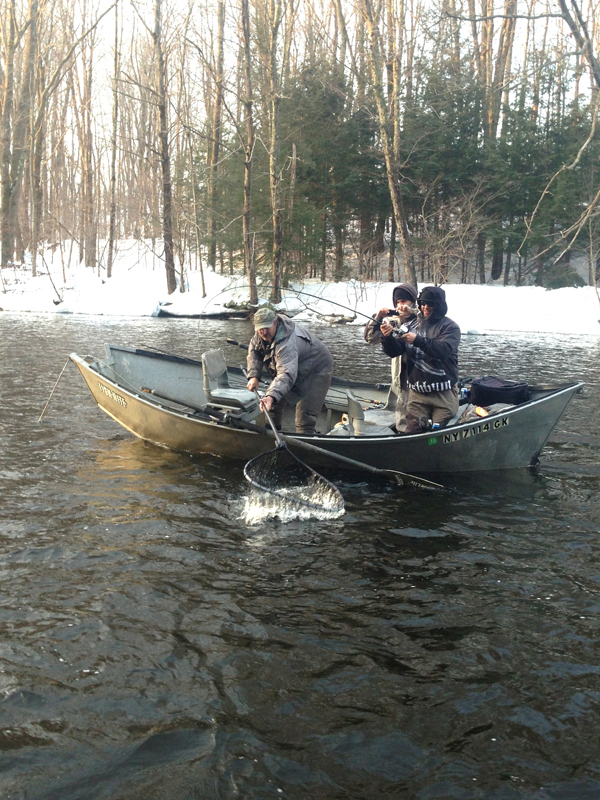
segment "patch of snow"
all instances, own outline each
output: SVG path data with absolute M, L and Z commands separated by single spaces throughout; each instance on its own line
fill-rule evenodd
M 204 271 L 204 297 L 200 271 L 187 271 L 185 292 L 167 293 L 164 264 L 147 243 L 134 241 L 119 242 L 112 277 L 108 280 L 105 273 L 79 265 L 76 269 L 65 268 L 58 248 L 43 254 L 36 278 L 32 277 L 29 265 L 3 268 L 0 286 L 0 309 L 11 312 L 31 312 L 47 314 L 77 314 L 115 316 L 155 316 L 161 307 L 174 314 L 189 315 L 225 312 L 227 303 L 243 304 L 250 297 L 247 281 L 244 275 L 231 276 Z M 479 335 L 494 332 L 568 333 L 584 335 L 600 335 L 599 300 L 594 287 L 565 288 L 548 291 L 540 287 L 521 287 L 494 285 L 448 284 L 444 287 L 448 305 L 448 315 L 457 322 L 464 334 Z M 352 281 L 325 284 L 315 281 L 294 284 L 284 291 L 280 309 L 295 313 L 294 319 L 315 325 L 343 322 L 362 326 L 373 313 L 391 305 L 394 284 Z M 268 303 L 269 288 L 265 287 L 260 292 L 259 304 Z

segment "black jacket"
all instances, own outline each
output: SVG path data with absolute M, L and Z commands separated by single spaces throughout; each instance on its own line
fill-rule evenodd
M 390 358 L 405 354 L 408 366 L 408 385 L 412 390 L 422 393 L 450 390 L 458 381 L 458 348 L 461 336 L 460 329 L 456 323 L 446 316 L 447 308 L 444 291 L 438 287 L 427 287 L 421 294 L 419 301 L 427 300 L 434 303 L 434 309 L 428 320 L 419 312 L 416 331 L 417 337 L 411 346 L 394 333 L 387 337 L 382 337 L 382 348 Z

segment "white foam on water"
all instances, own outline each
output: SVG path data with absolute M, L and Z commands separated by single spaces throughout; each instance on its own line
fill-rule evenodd
M 311 519 L 326 520 L 337 519 L 345 513 L 344 506 L 340 508 L 338 499 L 329 492 L 323 492 L 318 495 L 300 487 L 295 487 L 291 489 L 280 491 L 287 496 L 282 497 L 253 489 L 246 497 L 244 503 L 243 516 L 247 525 L 256 525 L 269 518 L 277 518 L 282 522 L 289 522 L 295 520 L 307 520 Z M 295 500 L 321 504 L 320 508 L 307 507 L 295 502 Z

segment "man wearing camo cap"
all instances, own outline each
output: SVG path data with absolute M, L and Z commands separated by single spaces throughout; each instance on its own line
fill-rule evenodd
M 270 412 L 276 425 L 280 430 L 285 405 L 296 406 L 295 420 L 297 432 L 307 435 L 315 435 L 318 415 L 322 408 L 333 375 L 333 361 L 330 351 L 319 339 L 302 326 L 264 306 L 257 311 L 253 318 L 255 333 L 249 344 L 247 360 L 248 390 L 256 391 L 264 367 L 272 380 L 261 401 L 261 409 Z

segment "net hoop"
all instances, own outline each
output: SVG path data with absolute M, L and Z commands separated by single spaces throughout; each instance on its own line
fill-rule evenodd
M 284 445 L 257 456 L 246 463 L 244 467 L 244 476 L 251 485 L 260 490 L 277 497 L 286 503 L 297 506 L 331 514 L 340 514 L 344 509 L 344 500 L 336 486 L 318 473 L 310 468 L 299 459 Z M 274 467 L 278 458 L 294 459 L 299 468 L 305 471 L 306 480 L 302 484 L 296 483 L 297 488 L 304 488 L 308 491 L 314 490 L 315 495 L 321 494 L 326 495 L 333 501 L 333 505 L 326 505 L 322 502 L 314 502 L 293 496 L 285 493 L 285 486 L 268 485 L 265 480 L 261 480 L 259 475 L 275 471 Z M 270 469 L 264 470 L 264 463 L 268 463 Z

